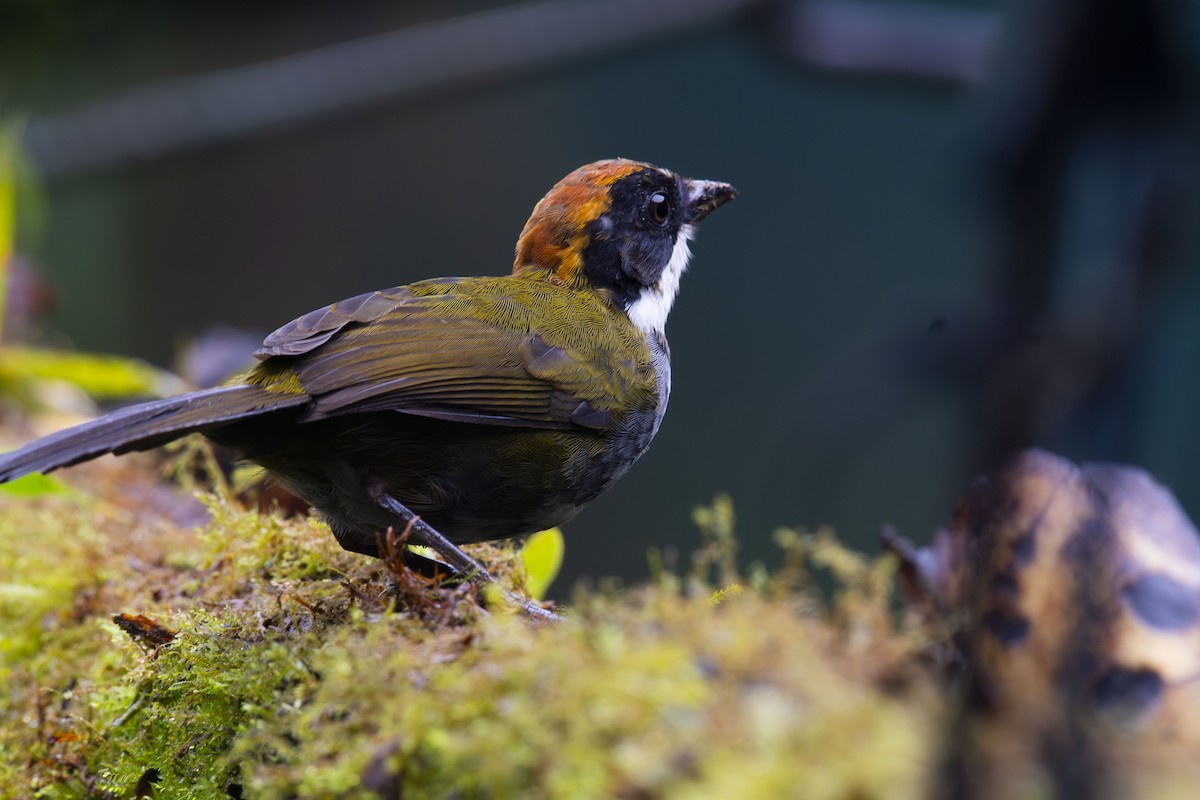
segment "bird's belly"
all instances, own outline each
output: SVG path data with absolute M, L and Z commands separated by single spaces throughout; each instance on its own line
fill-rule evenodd
M 634 410 L 611 432 L 547 430 L 451 422 L 390 413 L 351 415 L 291 428 L 287 440 L 261 434 L 254 443 L 239 435 L 247 456 L 272 471 L 286 487 L 323 512 L 345 545 L 357 551 L 370 546 L 394 520 L 378 508 L 366 487 L 375 483 L 452 540 L 461 543 L 520 535 L 564 523 L 628 470 L 649 445 L 661 416 L 652 410 Z M 362 547 L 347 544 L 346 537 L 365 541 Z

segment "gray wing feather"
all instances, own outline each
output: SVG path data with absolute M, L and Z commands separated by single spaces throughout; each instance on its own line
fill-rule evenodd
M 324 344 L 348 325 L 373 321 L 416 296 L 402 286 L 393 289 L 362 294 L 311 312 L 283 326 L 266 337 L 262 346 L 253 353 L 254 357 L 261 360 L 277 356 L 295 356 L 307 353 Z

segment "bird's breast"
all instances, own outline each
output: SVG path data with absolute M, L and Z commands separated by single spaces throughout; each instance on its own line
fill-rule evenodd
M 656 434 L 664 416 L 667 407 L 671 389 L 671 370 L 669 348 L 664 332 L 657 331 L 647 336 L 655 372 L 658 397 L 658 404 L 656 416 L 651 433 L 651 438 Z

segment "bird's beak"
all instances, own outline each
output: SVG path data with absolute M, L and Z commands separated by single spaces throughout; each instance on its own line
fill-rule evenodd
M 738 191 L 730 184 L 713 181 L 699 180 L 688 180 L 687 184 L 689 193 L 688 200 L 691 210 L 689 223 L 694 223 L 700 221 L 715 209 L 726 202 L 738 197 Z

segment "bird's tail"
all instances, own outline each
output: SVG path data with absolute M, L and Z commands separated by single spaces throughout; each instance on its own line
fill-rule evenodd
M 192 432 L 210 430 L 229 422 L 301 405 L 309 400 L 308 395 L 272 392 L 255 385 L 237 385 L 206 390 L 130 406 L 37 440 L 17 450 L 0 454 L 0 484 L 29 473 L 45 472 L 91 459 L 103 454 L 149 449 Z

